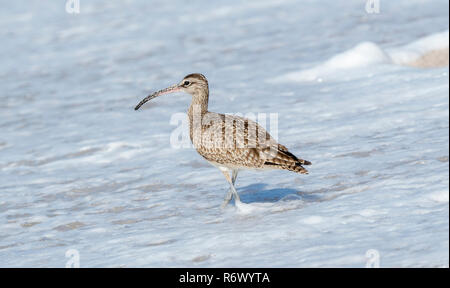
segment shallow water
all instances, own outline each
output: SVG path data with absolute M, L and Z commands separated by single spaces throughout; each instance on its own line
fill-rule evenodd
M 348 69 L 334 68 L 313 81 L 276 78 L 320 66 L 328 59 L 368 40 L 387 50 L 403 46 L 429 34 L 448 30 L 448 1 L 408 1 L 382 2 L 380 14 L 368 15 L 360 1 L 325 1 L 272 1 L 212 3 L 204 1 L 186 5 L 181 1 L 81 1 L 81 14 L 67 14 L 62 3 L 3 1 L 0 13 L 0 88 L 0 267 L 34 266 L 64 267 L 67 261 L 66 250 L 77 249 L 82 267 L 224 266 L 365 267 L 367 250 L 374 249 L 380 253 L 380 266 L 448 266 L 449 110 L 448 67 L 425 70 L 377 62 Z M 182 94 L 160 97 L 136 113 L 132 108 L 148 93 L 179 81 L 184 75 L 199 71 L 208 77 L 211 91 L 210 110 L 220 112 L 278 113 L 279 140 L 295 154 L 313 162 L 308 176 L 281 171 L 241 172 L 236 183 L 243 205 L 219 209 L 228 187 L 220 172 L 205 162 L 193 149 L 175 149 L 170 146 L 170 136 L 175 127 L 169 123 L 173 114 L 186 111 L 191 97 Z

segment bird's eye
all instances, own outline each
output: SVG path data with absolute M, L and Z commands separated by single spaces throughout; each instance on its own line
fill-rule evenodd
M 183 85 L 185 86 L 189 86 L 191 83 L 192 82 L 185 80 L 187 81 L 184 81 Z

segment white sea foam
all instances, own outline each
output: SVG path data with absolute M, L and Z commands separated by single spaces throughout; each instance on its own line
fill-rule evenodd
M 394 64 L 407 64 L 418 59 L 422 56 L 429 52 L 436 50 L 444 49 L 449 47 L 449 30 L 442 32 L 433 34 L 423 38 L 417 40 L 409 44 L 400 47 L 387 50 Z
M 323 81 L 323 79 L 341 77 L 350 70 L 365 67 L 372 65 L 389 64 L 397 64 L 406 65 L 416 60 L 427 53 L 431 51 L 448 48 L 449 38 L 449 31 L 436 33 L 400 47 L 384 50 L 378 45 L 372 42 L 363 42 L 348 50 L 334 56 L 320 64 L 308 69 L 291 72 L 274 78 L 271 82 L 277 82 L 279 83 L 297 81 Z
M 80 267 L 222 267 L 226 266 L 265 267 L 366 267 L 366 250 L 378 250 L 382 267 L 449 267 L 449 188 L 449 84 L 448 67 L 433 69 L 417 69 L 393 64 L 441 47 L 448 37 L 448 31 L 420 40 L 425 35 L 448 30 L 448 1 L 383 1 L 379 15 L 366 15 L 363 1 L 228 1 L 222 6 L 212 2 L 161 1 L 157 6 L 146 0 L 106 1 L 82 1 L 80 15 L 69 15 L 57 1 L 39 1 L 39 5 L 30 5 L 25 1 L 6 1 L 0 10 L 0 53 L 2 60 L 0 73 L 0 267 L 66 267 L 66 250 L 75 249 L 80 253 Z M 296 155 L 312 161 L 309 176 L 282 171 L 241 171 L 236 182 L 242 204 L 219 208 L 229 187 L 222 174 L 191 149 L 176 149 L 170 146 L 170 136 L 175 126 L 169 124 L 172 114 L 186 111 L 191 97 L 182 93 L 158 97 L 137 112 L 132 109 L 148 93 L 178 82 L 184 75 L 193 72 L 202 72 L 210 79 L 210 110 L 225 113 L 278 113 L 278 139 Z

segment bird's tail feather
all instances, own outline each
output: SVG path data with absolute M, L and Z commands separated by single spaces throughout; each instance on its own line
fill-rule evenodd
M 284 161 L 283 162 L 285 163 L 278 163 L 267 161 L 263 164 L 266 166 L 272 168 L 281 169 L 290 171 L 295 172 L 301 174 L 309 174 L 308 170 L 305 169 L 300 162 L 292 163 L 288 163 Z M 282 161 L 278 161 L 276 162 L 280 162 Z

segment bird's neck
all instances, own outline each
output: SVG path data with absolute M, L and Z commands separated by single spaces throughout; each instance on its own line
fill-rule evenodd
M 201 125 L 203 117 L 208 111 L 208 103 L 209 93 L 208 89 L 205 89 L 196 94 L 192 95 L 192 101 L 190 106 L 188 110 L 189 123 L 190 131 L 190 137 L 191 141 L 196 148 L 201 142 Z
M 209 90 L 207 89 L 200 91 L 192 96 L 192 101 L 188 111 L 188 115 L 191 122 L 193 118 L 196 114 L 200 114 L 196 116 L 203 116 L 208 110 L 208 108 Z

